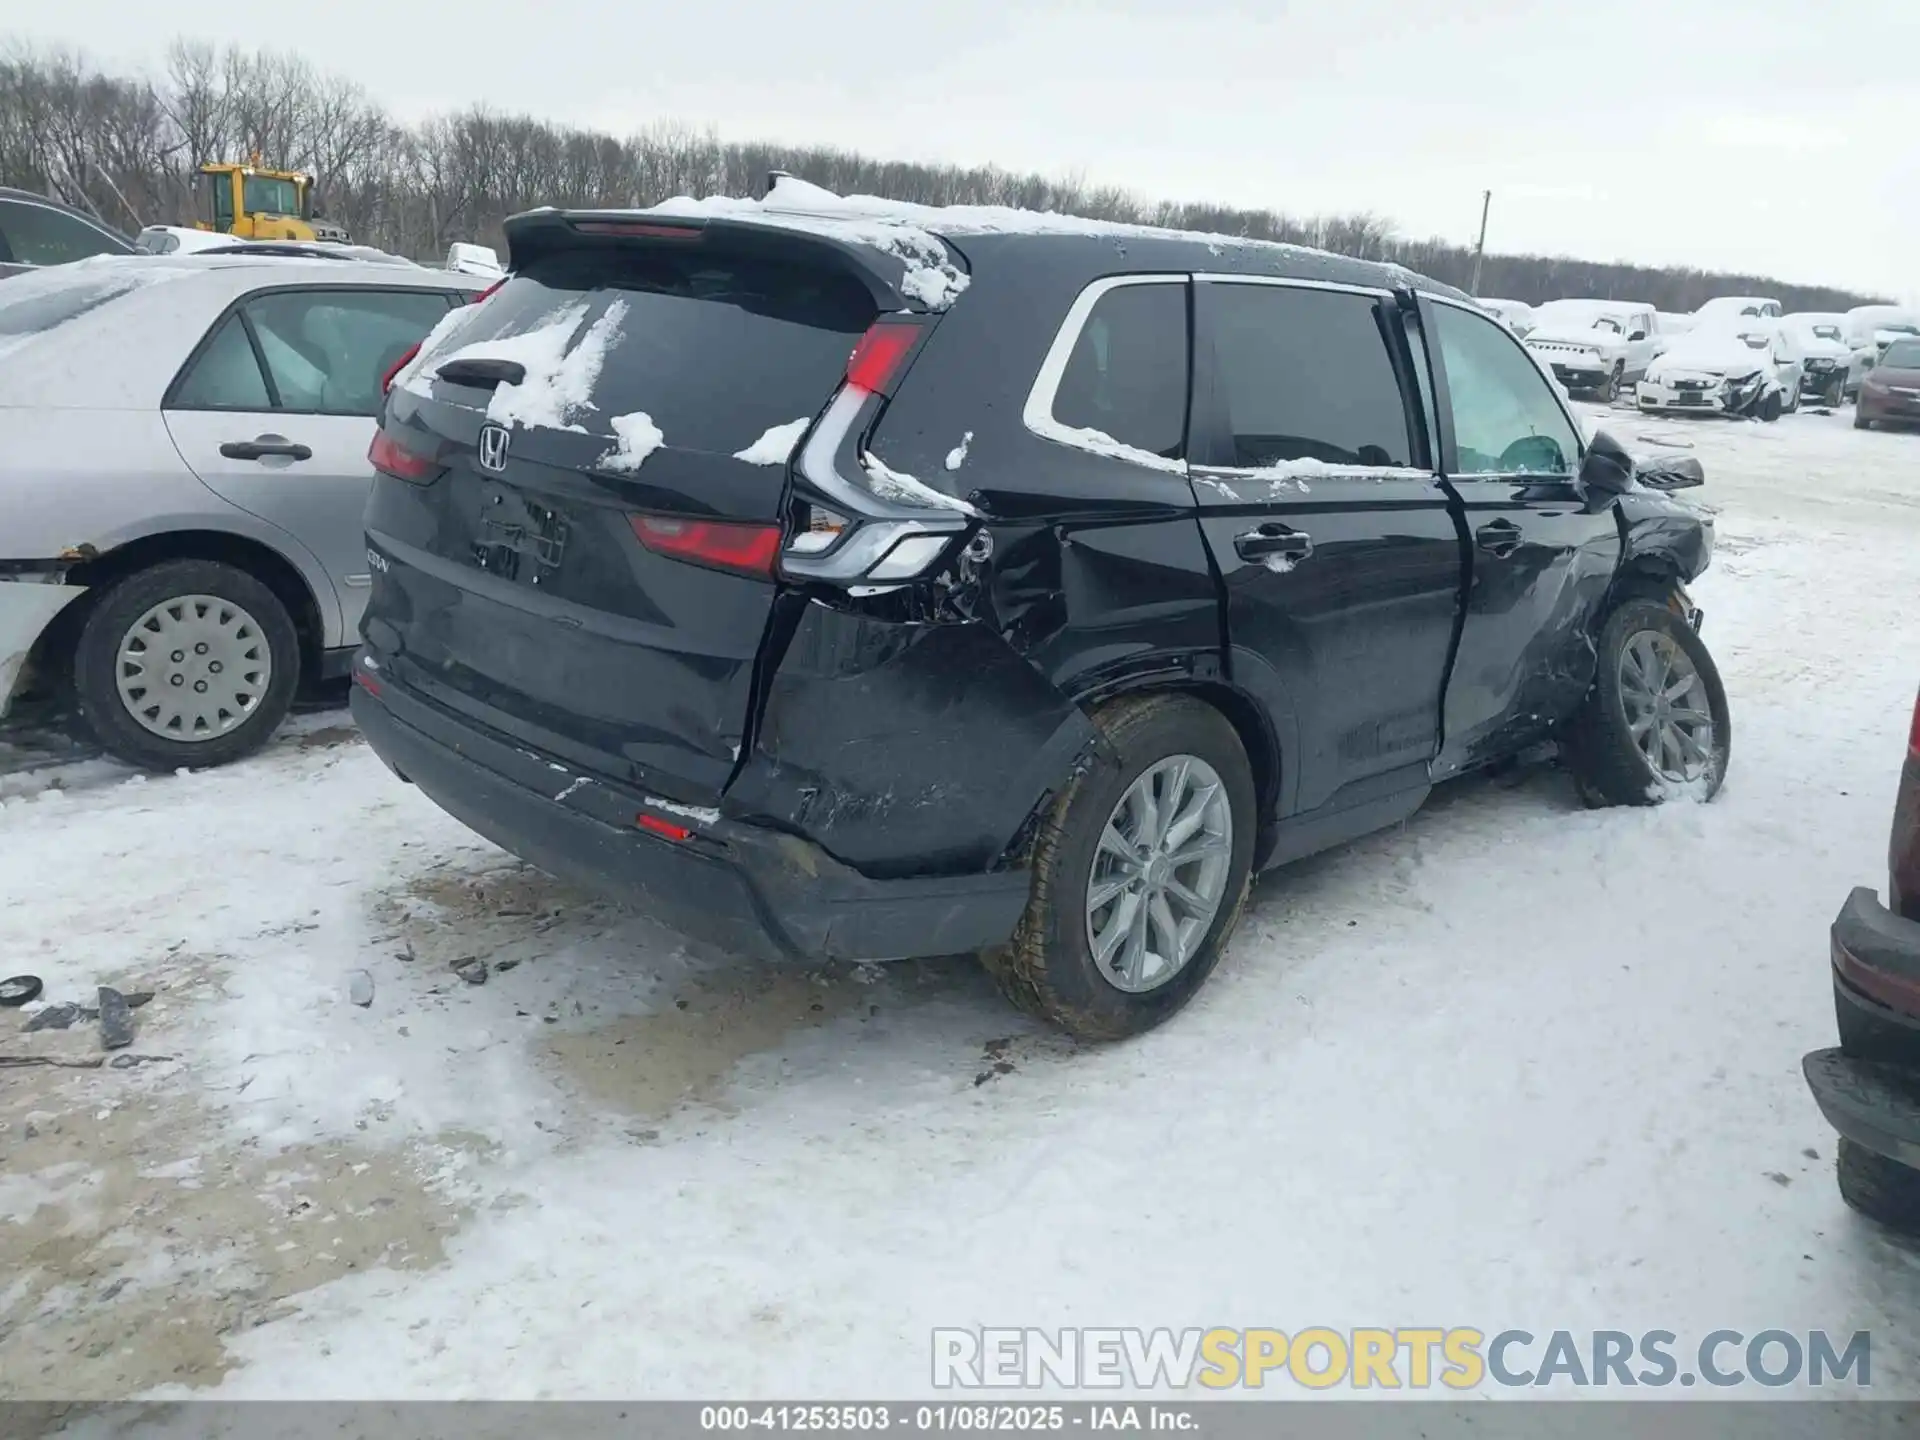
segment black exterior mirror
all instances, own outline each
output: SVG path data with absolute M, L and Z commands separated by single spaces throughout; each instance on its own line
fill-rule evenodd
M 1704 469 L 1700 461 L 1693 456 L 1661 456 L 1644 462 L 1636 467 L 1635 474 L 1640 483 L 1654 489 L 1668 491 L 1699 486 L 1705 483 Z
M 1593 437 L 1579 472 L 1579 482 L 1589 493 L 1612 495 L 1624 493 L 1632 488 L 1634 481 L 1634 464 L 1629 452 L 1606 431 L 1599 431 Z

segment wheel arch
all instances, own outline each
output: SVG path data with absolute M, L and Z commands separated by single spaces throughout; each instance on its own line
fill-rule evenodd
M 300 643 L 302 683 L 317 679 L 327 632 L 319 598 L 298 566 L 272 546 L 253 538 L 222 530 L 188 529 L 164 531 L 142 536 L 88 557 L 65 571 L 65 583 L 86 587 L 87 593 L 65 608 L 37 641 L 30 663 L 38 670 L 63 667 L 88 616 L 111 584 L 156 565 L 171 560 L 201 560 L 229 564 L 265 584 L 287 608 Z

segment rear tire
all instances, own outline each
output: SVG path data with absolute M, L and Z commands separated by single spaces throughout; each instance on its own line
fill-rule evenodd
M 1920 1172 L 1842 1136 L 1839 1141 L 1836 1169 L 1839 1193 L 1850 1207 L 1870 1219 L 1904 1234 L 1920 1235 Z
M 256 751 L 269 739 L 290 707 L 300 676 L 302 660 L 297 632 L 284 604 L 263 582 L 237 567 L 211 560 L 165 561 L 112 583 L 94 604 L 80 631 L 73 660 L 73 687 L 81 720 L 107 752 L 133 765 L 153 771 L 221 766 Z M 180 717 L 170 725 L 168 706 Z
M 1186 1004 L 1213 971 L 1243 911 L 1257 823 L 1255 791 L 1250 766 L 1236 730 L 1216 709 L 1191 696 L 1157 693 L 1113 702 L 1093 716 L 1119 763 L 1099 763 L 1070 782 L 1044 814 L 1032 849 L 1030 902 L 1009 944 L 984 954 L 984 963 L 1013 1003 L 1084 1041 L 1112 1041 L 1141 1033 L 1164 1022 Z M 1215 776 L 1230 824 L 1230 836 L 1218 837 L 1218 809 L 1192 839 L 1225 838 L 1224 867 L 1208 877 L 1205 862 L 1195 861 L 1171 873 L 1192 891 L 1219 890 L 1209 924 L 1186 942 L 1185 956 L 1164 980 L 1151 978 L 1131 989 L 1119 974 L 1129 942 L 1123 942 L 1104 964 L 1094 953 L 1095 915 L 1117 925 L 1129 894 L 1090 914 L 1090 890 L 1115 878 L 1109 831 L 1124 831 L 1122 808 L 1139 783 L 1155 786 L 1149 772 L 1177 757 L 1198 761 Z M 1149 944 L 1159 944 L 1161 914 L 1197 926 L 1200 922 L 1162 900 L 1160 912 L 1142 921 Z M 1175 796 L 1172 809 L 1193 815 Z M 1133 904 L 1151 913 L 1146 899 Z
M 1596 638 L 1596 677 L 1569 735 L 1564 754 L 1583 801 L 1589 805 L 1653 805 L 1687 790 L 1709 801 L 1722 786 L 1730 756 L 1730 716 L 1723 683 L 1703 642 L 1687 623 L 1660 601 L 1632 598 L 1614 609 Z M 1673 691 L 1690 672 L 1697 683 L 1669 697 L 1663 706 L 1651 697 Z M 1672 775 L 1656 770 L 1645 746 L 1674 766 Z M 1647 676 L 1644 656 L 1662 664 L 1658 675 Z

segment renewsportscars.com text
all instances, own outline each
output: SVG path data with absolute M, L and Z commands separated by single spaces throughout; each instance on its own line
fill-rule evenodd
M 1198 1387 L 1219 1390 L 1291 1385 L 1319 1391 L 1334 1388 L 1472 1391 L 1486 1386 L 1603 1388 L 1844 1386 L 1864 1390 L 1871 1385 L 1871 1334 L 1719 1329 L 1687 1342 L 1671 1331 L 1483 1331 L 1472 1327 L 1308 1328 L 1290 1333 L 1275 1329 L 942 1329 L 933 1331 L 932 1384 L 937 1389 L 1125 1388 L 1136 1391 Z

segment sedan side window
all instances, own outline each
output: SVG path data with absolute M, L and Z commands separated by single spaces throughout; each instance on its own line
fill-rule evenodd
M 1188 398 L 1188 358 L 1186 288 L 1183 284 L 1154 283 L 1121 285 L 1100 296 L 1081 329 L 1053 397 L 1052 418 L 1060 427 L 1095 431 L 1136 450 L 1169 459 L 1183 458 Z
M 168 409 L 266 411 L 273 408 L 262 371 L 239 314 L 230 314 L 223 320 L 175 389 L 168 405 Z
M 320 290 L 266 294 L 249 301 L 245 307 L 282 410 L 371 417 L 378 414 L 382 403 L 381 380 L 394 363 L 448 313 L 448 300 L 442 291 Z
M 1384 336 L 1375 296 L 1317 289 L 1213 282 L 1202 287 L 1230 439 L 1232 468 L 1258 468 L 1301 459 L 1354 467 L 1405 467 L 1412 463 L 1413 448 L 1407 406 Z
M 0 200 L 0 227 L 14 263 L 41 266 L 57 265 L 98 255 L 124 253 L 127 246 L 90 224 L 46 206 Z
M 1492 321 L 1452 304 L 1431 306 L 1446 374 L 1457 453 L 1455 472 L 1461 475 L 1505 474 L 1572 475 L 1577 467 L 1580 447 L 1576 432 L 1539 368 L 1515 340 Z

